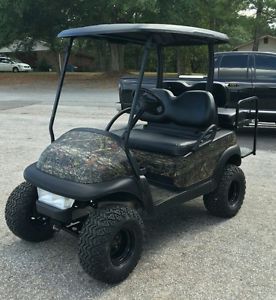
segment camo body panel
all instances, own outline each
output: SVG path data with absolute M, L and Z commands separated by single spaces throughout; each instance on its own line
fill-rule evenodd
M 224 151 L 231 146 L 236 144 L 236 137 L 234 133 L 231 133 L 214 141 L 207 146 L 203 147 L 194 153 L 186 157 L 180 156 L 171 156 L 153 153 L 137 150 L 132 150 L 133 153 L 137 161 L 141 167 L 145 167 L 149 178 L 153 175 L 161 176 L 169 180 L 176 188 L 183 188 L 188 187 L 200 181 L 207 179 L 212 176 L 218 161 Z
M 104 182 L 115 179 L 120 177 L 132 175 L 132 171 L 125 153 L 118 140 L 111 136 L 106 135 L 106 131 L 75 129 L 64 134 L 58 139 L 46 148 L 46 149 L 41 155 L 37 163 L 37 167 L 44 172 L 62 179 L 70 180 L 74 182 L 87 184 Z

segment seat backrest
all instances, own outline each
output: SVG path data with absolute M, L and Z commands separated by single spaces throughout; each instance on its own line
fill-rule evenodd
M 179 125 L 193 127 L 202 128 L 206 128 L 213 124 L 217 124 L 217 112 L 215 102 L 212 94 L 206 91 L 196 90 L 192 91 L 188 91 L 179 96 L 172 100 L 171 104 L 168 106 L 168 110 L 166 114 L 170 120 L 170 121 Z
M 173 81 L 165 81 L 163 84 L 163 88 L 169 90 L 174 94 L 172 95 L 178 96 L 182 94 L 182 93 L 187 91 L 190 90 L 191 87 L 192 86 L 185 82 Z
M 152 89 L 151 91 L 158 97 L 162 100 L 162 103 L 164 107 L 164 112 L 159 115 L 153 115 L 145 113 L 141 119 L 145 121 L 156 123 L 165 123 L 163 124 L 173 123 L 181 126 L 188 127 L 206 128 L 213 124 L 217 124 L 217 112 L 215 103 L 212 94 L 206 91 L 199 90 L 197 91 L 187 91 L 176 97 L 169 91 L 162 89 Z
M 229 90 L 221 83 L 214 83 L 213 86 L 212 93 L 217 107 L 225 107 L 226 103 L 228 103 L 230 96 Z M 190 89 L 191 90 L 206 90 L 206 84 L 205 82 L 201 82 L 193 85 Z

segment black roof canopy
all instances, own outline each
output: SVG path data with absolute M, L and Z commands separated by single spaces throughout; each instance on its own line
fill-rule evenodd
M 59 33 L 58 37 L 63 38 L 88 37 L 107 40 L 111 42 L 124 43 L 130 42 L 132 43 L 143 44 L 151 37 L 154 44 L 165 46 L 196 45 L 202 45 L 212 43 L 214 44 L 227 43 L 229 40 L 228 36 L 222 33 L 205 29 L 186 26 L 162 24 L 157 24 L 129 23 L 127 24 L 106 24 L 75 28 L 65 30 Z

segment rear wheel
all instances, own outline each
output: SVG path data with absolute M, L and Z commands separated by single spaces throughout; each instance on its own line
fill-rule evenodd
M 143 222 L 140 216 L 136 210 L 125 207 L 114 207 L 112 208 L 98 209 L 88 217 L 80 233 L 79 252 L 80 263 L 85 271 L 96 279 L 108 283 L 117 283 L 125 279 L 138 263 L 142 252 L 144 234 L 143 227 Z
M 53 236 L 54 232 L 52 228 L 49 223 L 48 219 L 38 214 L 36 210 L 37 191 L 35 187 L 28 183 L 25 182 L 16 187 L 8 199 L 5 210 L 5 217 L 7 225 L 12 232 L 21 239 L 32 242 L 39 242 L 44 241 L 49 239 Z
M 240 168 L 235 165 L 227 165 L 224 171 L 217 188 L 214 192 L 204 195 L 204 204 L 207 210 L 213 215 L 226 218 L 230 218 L 236 215 L 240 209 L 243 203 L 246 188 L 246 184 L 245 177 L 243 172 Z

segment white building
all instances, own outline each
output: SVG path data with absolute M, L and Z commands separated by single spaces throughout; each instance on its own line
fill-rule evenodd
M 21 42 L 17 41 L 15 41 L 15 42 L 7 47 L 1 48 L 0 51 L 1 54 L 6 54 L 13 53 L 18 51 L 21 52 L 25 52 L 26 50 L 23 46 Z M 48 51 L 50 50 L 46 43 L 44 42 L 35 42 L 31 50 L 33 52 Z
M 268 35 L 267 35 L 259 38 L 259 46 L 258 51 L 267 52 L 275 52 L 276 54 L 276 37 Z M 249 42 L 241 45 L 233 49 L 235 51 L 252 51 L 253 44 L 253 40 Z

